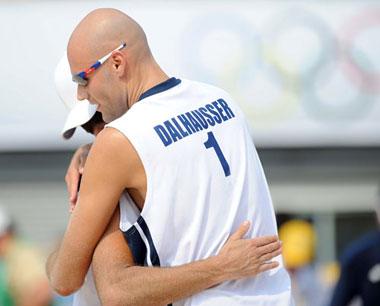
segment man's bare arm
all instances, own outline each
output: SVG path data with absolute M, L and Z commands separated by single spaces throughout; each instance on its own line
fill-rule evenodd
M 62 242 L 56 254 L 50 257 L 47 271 L 52 287 L 62 294 L 69 294 L 78 289 L 82 284 L 89 267 L 95 248 L 102 236 L 114 212 L 121 194 L 126 187 L 138 188 L 142 185 L 138 175 L 141 171 L 142 165 L 137 153 L 127 139 L 119 132 L 113 129 L 105 129 L 97 138 L 90 153 L 86 164 L 82 181 L 79 200 L 71 216 L 70 221 Z M 235 261 L 229 262 L 230 255 L 222 256 L 223 260 L 212 258 L 202 262 L 198 262 L 179 267 L 162 269 L 139 267 L 128 268 L 123 278 L 127 277 L 130 282 L 127 286 L 133 291 L 137 287 L 136 298 L 142 296 L 149 300 L 149 295 L 154 294 L 156 299 L 166 298 L 159 294 L 162 286 L 167 287 L 166 295 L 171 297 L 187 296 L 193 293 L 192 284 L 196 278 L 205 281 L 198 288 L 205 289 L 214 284 L 217 280 L 212 273 L 220 273 L 217 279 L 228 277 L 232 279 L 256 274 L 260 269 L 247 270 L 247 266 L 253 265 L 252 258 L 260 257 L 264 261 L 258 254 L 254 240 L 240 240 L 236 242 L 232 248 L 227 248 L 227 254 L 236 251 L 238 255 Z M 193 279 L 181 282 L 184 278 L 183 273 L 191 271 Z M 213 272 L 208 272 L 210 267 L 219 266 L 221 260 L 223 269 L 215 268 Z M 179 286 L 166 286 L 169 281 L 183 284 Z M 144 291 L 142 284 L 152 279 L 151 286 L 144 286 Z M 260 264 L 265 268 L 275 267 L 276 263 L 271 266 Z M 139 269 L 139 276 L 135 275 L 135 269 Z M 204 280 L 207 272 L 210 279 Z M 247 249 L 253 250 L 248 254 Z M 184 292 L 186 288 L 191 291 Z
M 120 164 L 119 161 L 124 161 L 121 154 L 116 152 L 125 148 L 117 146 L 121 139 L 125 139 L 122 135 L 113 133 L 112 135 L 106 135 L 97 138 L 86 162 L 77 203 L 70 217 L 69 223 L 60 246 L 56 252 L 50 256 L 47 265 L 47 271 L 51 286 L 60 294 L 65 295 L 72 293 L 81 287 L 90 264 L 95 247 L 102 236 L 114 212 L 121 194 L 125 188 L 124 178 L 126 173 L 134 171 L 133 167 L 129 167 L 129 163 Z M 125 152 L 128 156 L 132 152 Z M 129 147 L 129 150 L 133 150 L 133 147 Z M 133 161 L 132 166 L 137 161 Z
M 80 178 L 83 173 L 84 166 L 92 144 L 88 144 L 82 146 L 76 150 L 72 158 L 69 166 L 65 176 L 65 180 L 69 196 L 70 208 L 68 209 L 72 212 L 75 206 L 78 199 L 79 186 L 80 182 Z
M 176 267 L 166 268 L 158 268 L 134 266 L 132 255 L 119 228 L 118 209 L 105 234 L 99 243 L 94 253 L 93 262 L 94 275 L 99 296 L 103 305 L 133 305 L 137 306 L 141 305 L 148 306 L 166 305 L 200 292 L 224 281 L 238 279 L 247 276 L 252 276 L 278 266 L 277 262 L 267 262 L 281 253 L 281 246 L 276 237 L 266 237 L 249 240 L 242 239 L 249 227 L 248 223 L 244 224 L 232 235 L 218 255 L 207 259 Z

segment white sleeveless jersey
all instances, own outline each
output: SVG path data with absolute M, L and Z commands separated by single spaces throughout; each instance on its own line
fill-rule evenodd
M 80 289 L 76 292 L 75 293 L 73 297 L 73 306 L 101 306 L 101 303 L 97 293 L 91 267 L 90 266 L 89 271 L 88 271 L 84 282 Z
M 244 220 L 249 220 L 253 223 L 247 237 L 255 237 L 277 234 L 275 216 L 265 176 L 242 112 L 226 92 L 213 86 L 187 80 L 172 78 L 145 92 L 126 114 L 107 125 L 118 130 L 126 136 L 135 148 L 144 166 L 147 178 L 147 193 L 143 209 L 138 219 L 124 234 L 137 263 L 152 266 L 175 266 L 210 257 L 218 253 L 228 238 Z M 227 282 L 174 304 L 187 306 L 200 305 L 204 306 L 259 305 L 277 306 L 292 305 L 290 280 L 279 255 L 280 267 L 253 278 Z
M 100 306 L 102 305 L 97 293 L 92 271 L 91 265 L 88 271 L 84 282 L 80 289 L 74 294 L 73 299 L 73 306 Z M 131 227 L 138 217 L 140 213 L 132 200 L 127 192 L 125 192 L 120 199 L 119 203 L 120 215 L 120 228 L 122 231 L 127 229 Z

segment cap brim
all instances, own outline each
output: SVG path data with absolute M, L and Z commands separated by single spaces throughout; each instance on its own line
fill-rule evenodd
M 97 105 L 90 104 L 87 100 L 77 102 L 67 117 L 64 127 L 62 131 L 62 135 L 65 140 L 71 138 L 74 133 L 76 128 L 88 122 L 92 118 L 96 111 Z

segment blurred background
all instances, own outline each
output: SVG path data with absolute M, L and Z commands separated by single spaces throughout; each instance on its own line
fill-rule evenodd
M 93 140 L 79 129 L 71 141 L 64 141 L 60 134 L 68 112 L 56 93 L 54 85 L 54 69 L 65 50 L 70 33 L 81 18 L 92 9 L 100 7 L 114 7 L 122 10 L 137 20 L 145 30 L 155 57 L 169 75 L 207 82 L 226 89 L 242 107 L 252 128 L 252 135 L 259 152 L 270 187 L 279 225 L 288 225 L 283 232 L 284 243 L 301 232 L 306 243 L 302 250 L 308 250 L 302 259 L 295 259 L 289 250 L 290 271 L 308 264 L 315 267 L 309 287 L 320 281 L 321 293 L 320 305 L 328 305 L 329 297 L 339 274 L 339 260 L 349 244 L 362 235 L 377 228 L 375 209 L 379 205 L 380 167 L 380 2 L 368 0 L 291 1 L 189 0 L 92 1 L 44 0 L 12 1 L 0 0 L 0 7 L 0 110 L 0 206 L 4 210 L 5 228 L 12 227 L 12 235 L 23 241 L 24 247 L 46 253 L 61 237 L 68 219 L 68 204 L 64 176 L 74 149 Z M 2 283 L 11 296 L 6 303 L 0 299 L 0 305 L 33 305 L 11 301 L 14 290 L 5 277 L 0 277 L 0 296 Z M 298 290 L 301 296 L 297 305 L 313 305 L 307 291 Z M 55 297 L 55 305 L 69 305 L 70 300 Z M 298 219 L 295 225 L 288 221 Z

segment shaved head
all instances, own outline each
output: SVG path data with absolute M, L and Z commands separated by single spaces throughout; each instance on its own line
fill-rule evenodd
M 85 84 L 78 85 L 78 100 L 86 99 L 98 106 L 97 110 L 102 113 L 104 121 L 109 122 L 123 115 L 132 105 L 138 101 L 143 92 L 169 78 L 154 59 L 150 50 L 145 33 L 140 25 L 133 19 L 119 10 L 107 8 L 94 10 L 84 17 L 74 30 L 69 40 L 67 52 L 72 74 L 76 74 L 87 69 L 101 58 L 112 52 L 111 56 L 103 63 L 85 77 Z M 127 44 L 125 48 L 115 50 L 123 43 Z
M 119 10 L 107 8 L 102 8 L 90 12 L 77 26 L 71 36 L 68 45 L 68 57 L 72 60 L 73 64 L 82 64 L 91 63 L 109 52 L 124 42 L 126 43 L 131 56 L 141 59 L 151 55 L 145 33 L 139 24 L 129 16 Z

